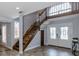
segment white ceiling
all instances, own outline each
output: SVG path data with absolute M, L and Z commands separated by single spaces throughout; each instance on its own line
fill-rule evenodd
M 19 7 L 23 12 L 24 10 L 25 14 L 28 14 L 35 11 L 45 8 L 51 5 L 60 4 L 57 2 L 0 2 L 0 18 L 1 16 L 9 18 L 14 18 L 18 16 L 19 14 L 18 15 L 18 10 L 16 10 L 16 7 Z

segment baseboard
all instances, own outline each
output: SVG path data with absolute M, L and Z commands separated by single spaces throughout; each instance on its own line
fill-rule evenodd
M 70 49 L 71 51 L 71 48 L 64 47 L 53 45 L 49 45 L 47 46 L 57 47 L 66 49 Z

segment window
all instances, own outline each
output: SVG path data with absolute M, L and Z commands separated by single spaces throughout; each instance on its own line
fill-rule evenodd
M 18 39 L 19 37 L 19 22 L 15 21 L 14 25 L 14 29 L 15 39 Z
M 2 42 L 6 44 L 7 42 L 7 41 L 6 38 L 7 40 L 6 33 L 7 33 L 6 29 L 6 25 L 3 25 L 2 28 Z
M 70 3 L 63 3 L 58 5 L 57 5 L 49 8 L 49 16 L 56 15 L 64 13 L 71 11 L 71 7 Z
M 50 27 L 50 38 L 52 39 L 56 39 L 56 28 L 54 27 Z
M 60 38 L 63 39 L 68 40 L 68 27 L 61 27 L 60 30 L 61 30 L 61 34 Z

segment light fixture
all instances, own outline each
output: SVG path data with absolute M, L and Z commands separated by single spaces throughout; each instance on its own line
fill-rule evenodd
M 21 8 L 17 7 L 16 6 L 16 10 L 19 10 Z
M 24 13 L 23 12 L 20 8 L 21 7 L 16 7 L 17 12 L 20 14 Z

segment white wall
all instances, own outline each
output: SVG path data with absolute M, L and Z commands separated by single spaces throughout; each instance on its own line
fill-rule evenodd
M 6 26 L 7 30 L 7 34 L 6 32 L 7 38 L 7 45 L 6 46 L 10 48 L 11 48 L 12 43 L 10 42 L 12 41 L 11 38 L 11 24 L 9 23 L 6 24 L 7 28 Z
M 71 38 L 76 37 L 78 37 L 79 39 L 79 14 L 74 15 L 61 17 L 51 19 L 47 19 L 50 21 L 49 25 L 52 26 L 50 25 L 57 24 L 68 23 L 72 23 L 72 27 L 73 33 L 71 37 Z M 46 33 L 45 34 L 45 44 L 48 45 L 48 43 L 49 37 L 48 39 L 49 36 L 47 32 L 47 36 Z M 46 24 L 46 28 L 43 29 L 46 31 L 47 30 L 48 32 L 47 27 L 48 27 Z M 47 38 L 47 39 L 46 40 L 46 38 Z
M 22 34 L 26 34 L 25 33 L 30 27 L 37 19 L 37 14 L 35 12 L 24 16 L 23 21 L 24 19 L 23 27 L 24 25 L 24 30 L 23 28 L 24 33 Z
M 34 38 L 33 38 L 31 42 L 27 47 L 25 50 L 26 51 L 30 49 L 32 49 L 40 46 L 40 31 L 38 31 Z
M 4 17 L 0 17 L 0 22 L 11 22 L 13 20 L 5 17 Z
M 0 36 L 0 45 L 2 42 L 2 33 Z M 0 29 L 2 32 L 2 25 L 0 23 Z

